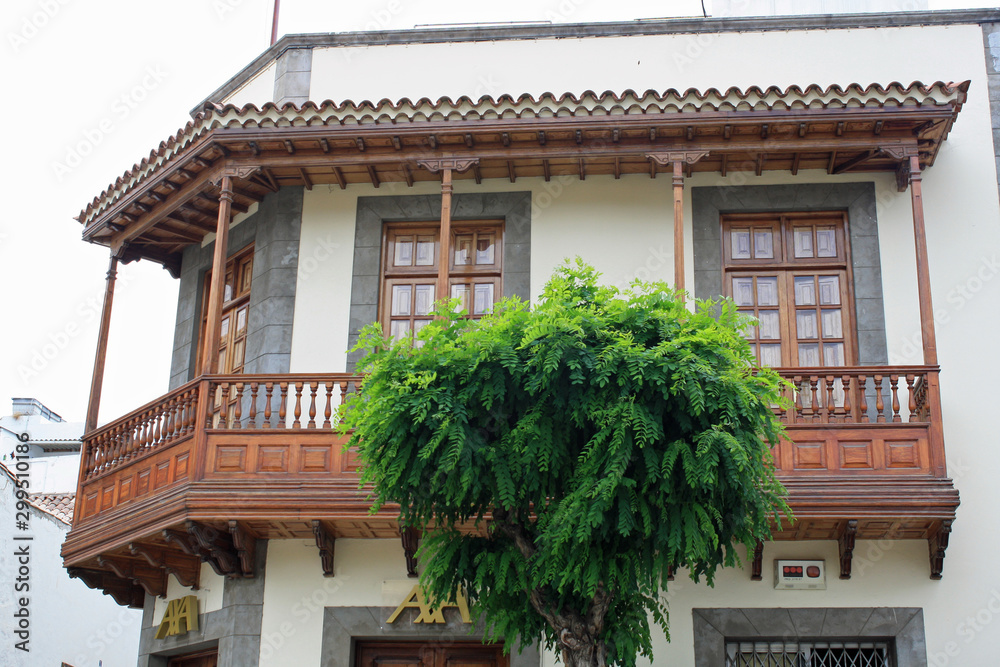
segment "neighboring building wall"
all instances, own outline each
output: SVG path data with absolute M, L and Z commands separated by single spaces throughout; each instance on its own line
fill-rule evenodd
M 113 599 L 87 587 L 82 581 L 70 578 L 62 565 L 59 549 L 70 527 L 47 513 L 31 507 L 27 530 L 16 530 L 14 483 L 5 471 L 0 472 L 0 588 L 0 663 L 6 667 L 32 667 L 67 664 L 77 667 L 95 667 L 103 660 L 103 667 L 133 667 L 137 651 L 141 612 L 118 606 Z M 16 600 L 23 596 L 29 597 L 30 640 L 28 653 L 16 650 L 13 645 L 22 639 L 14 636 Z M 30 552 L 29 591 L 14 590 L 20 564 L 14 558 L 15 550 L 26 545 Z M 30 535 L 31 541 L 14 540 Z
M 990 105 L 994 155 L 997 174 L 1000 182 L 1000 23 L 987 23 L 982 26 Z
M 245 373 L 288 373 L 298 258 L 303 187 L 287 187 L 265 197 L 256 210 L 231 228 L 228 243 L 229 257 L 254 242 L 254 258 L 245 364 Z M 203 245 L 191 245 L 184 251 L 171 369 L 170 388 L 180 386 L 194 377 L 203 304 L 205 276 L 211 267 L 214 248 L 214 234 Z
M 299 105 L 309 100 L 312 59 L 312 49 L 289 49 L 283 52 L 277 59 L 274 83 L 273 100 L 280 106 L 287 103 L 293 103 Z

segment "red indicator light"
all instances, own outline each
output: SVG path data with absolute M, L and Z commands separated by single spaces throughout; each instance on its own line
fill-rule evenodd
M 820 575 L 820 568 L 817 566 L 809 566 L 806 571 L 807 576 L 811 578 L 818 578 Z

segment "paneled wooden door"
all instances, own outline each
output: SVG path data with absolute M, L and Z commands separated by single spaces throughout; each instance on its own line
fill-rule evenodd
M 241 374 L 244 368 L 253 264 L 253 245 L 229 259 L 226 266 L 222 316 L 220 322 L 218 348 L 218 364 L 214 372 L 221 374 Z M 223 396 L 220 388 L 216 394 L 213 409 L 217 419 L 224 408 L 231 419 L 233 414 L 235 405 L 235 390 L 230 391 L 230 396 Z M 206 277 L 204 304 L 206 309 L 202 321 L 202 330 L 204 332 L 209 288 L 211 279 L 211 271 Z
M 432 640 L 425 642 L 363 642 L 358 644 L 356 666 L 361 667 L 509 667 L 508 659 L 503 653 L 502 646 L 497 644 L 484 645 L 477 642 L 443 642 Z
M 184 656 L 177 656 L 169 659 L 168 663 L 168 667 L 217 667 L 218 657 L 217 650 L 212 650 Z

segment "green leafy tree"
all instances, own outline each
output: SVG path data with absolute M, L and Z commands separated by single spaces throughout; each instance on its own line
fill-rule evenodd
M 372 484 L 374 509 L 398 503 L 401 525 L 425 530 L 421 549 L 422 579 L 432 600 L 442 601 L 464 589 L 478 617 L 485 619 L 488 639 L 524 644 L 539 637 L 560 651 L 566 666 L 633 665 L 638 654 L 651 658 L 650 618 L 667 633 L 666 585 L 668 573 L 682 568 L 711 584 L 717 568 L 737 565 L 736 544 L 751 546 L 770 536 L 769 523 L 788 512 L 768 448 L 782 433 L 771 406 L 780 402 L 781 379 L 769 369 L 758 370 L 741 330 L 748 323 L 730 301 L 702 303 L 694 314 L 667 284 L 635 282 L 628 291 L 598 284 L 599 274 L 579 260 L 557 269 L 534 308 L 514 299 L 500 302 L 492 315 L 474 322 L 454 312 L 455 303 L 419 332 L 417 343 L 388 341 L 376 324 L 364 330 L 359 347 L 367 352 L 359 370 L 368 374 L 359 393 L 347 404 L 343 419 L 363 462 L 362 484 Z

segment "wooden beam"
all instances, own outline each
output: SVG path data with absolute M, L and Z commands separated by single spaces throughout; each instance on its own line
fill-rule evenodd
M 214 177 L 218 177 L 218 172 L 214 169 L 203 172 L 198 179 L 178 188 L 168 200 L 138 222 L 131 225 L 122 232 L 112 238 L 111 247 L 113 253 L 119 253 L 123 246 L 153 227 L 164 218 L 183 206 L 189 199 L 206 188 Z
M 203 332 L 202 355 L 203 364 L 200 371 L 203 376 L 216 372 L 218 364 L 219 342 L 219 333 L 221 325 L 223 298 L 223 292 L 225 284 L 225 267 L 227 259 L 229 226 L 231 220 L 232 190 L 232 178 L 227 174 L 222 176 L 217 225 L 213 257 L 212 274 L 206 316 L 206 324 Z
M 513 161 L 507 160 L 507 166 L 508 176 L 511 183 L 514 183 L 516 180 L 516 175 L 514 166 Z
M 872 149 L 850 159 L 834 167 L 832 174 L 839 174 L 844 172 L 875 157 L 879 154 L 877 150 Z
M 84 432 L 89 433 L 96 428 L 98 419 L 103 383 L 109 332 L 115 284 L 117 275 L 118 258 L 113 253 L 109 260 L 109 266 L 106 275 L 106 286 L 99 329 L 96 353 Z
M 542 160 L 544 180 L 547 182 L 550 181 L 551 176 L 549 160 Z
M 340 168 L 335 165 L 332 169 L 333 174 L 341 190 L 346 189 L 346 181 L 342 172 Z
M 374 165 L 368 165 L 367 169 L 371 183 L 375 188 L 379 188 L 381 182 L 377 173 L 376 169 Z
M 800 163 L 801 154 L 797 152 L 793 154 L 793 158 L 791 170 L 792 175 L 797 175 L 799 169 Z
M 306 170 L 303 168 L 299 168 L 298 171 L 300 175 L 307 190 L 312 190 L 313 186 L 313 182 L 308 175 Z

